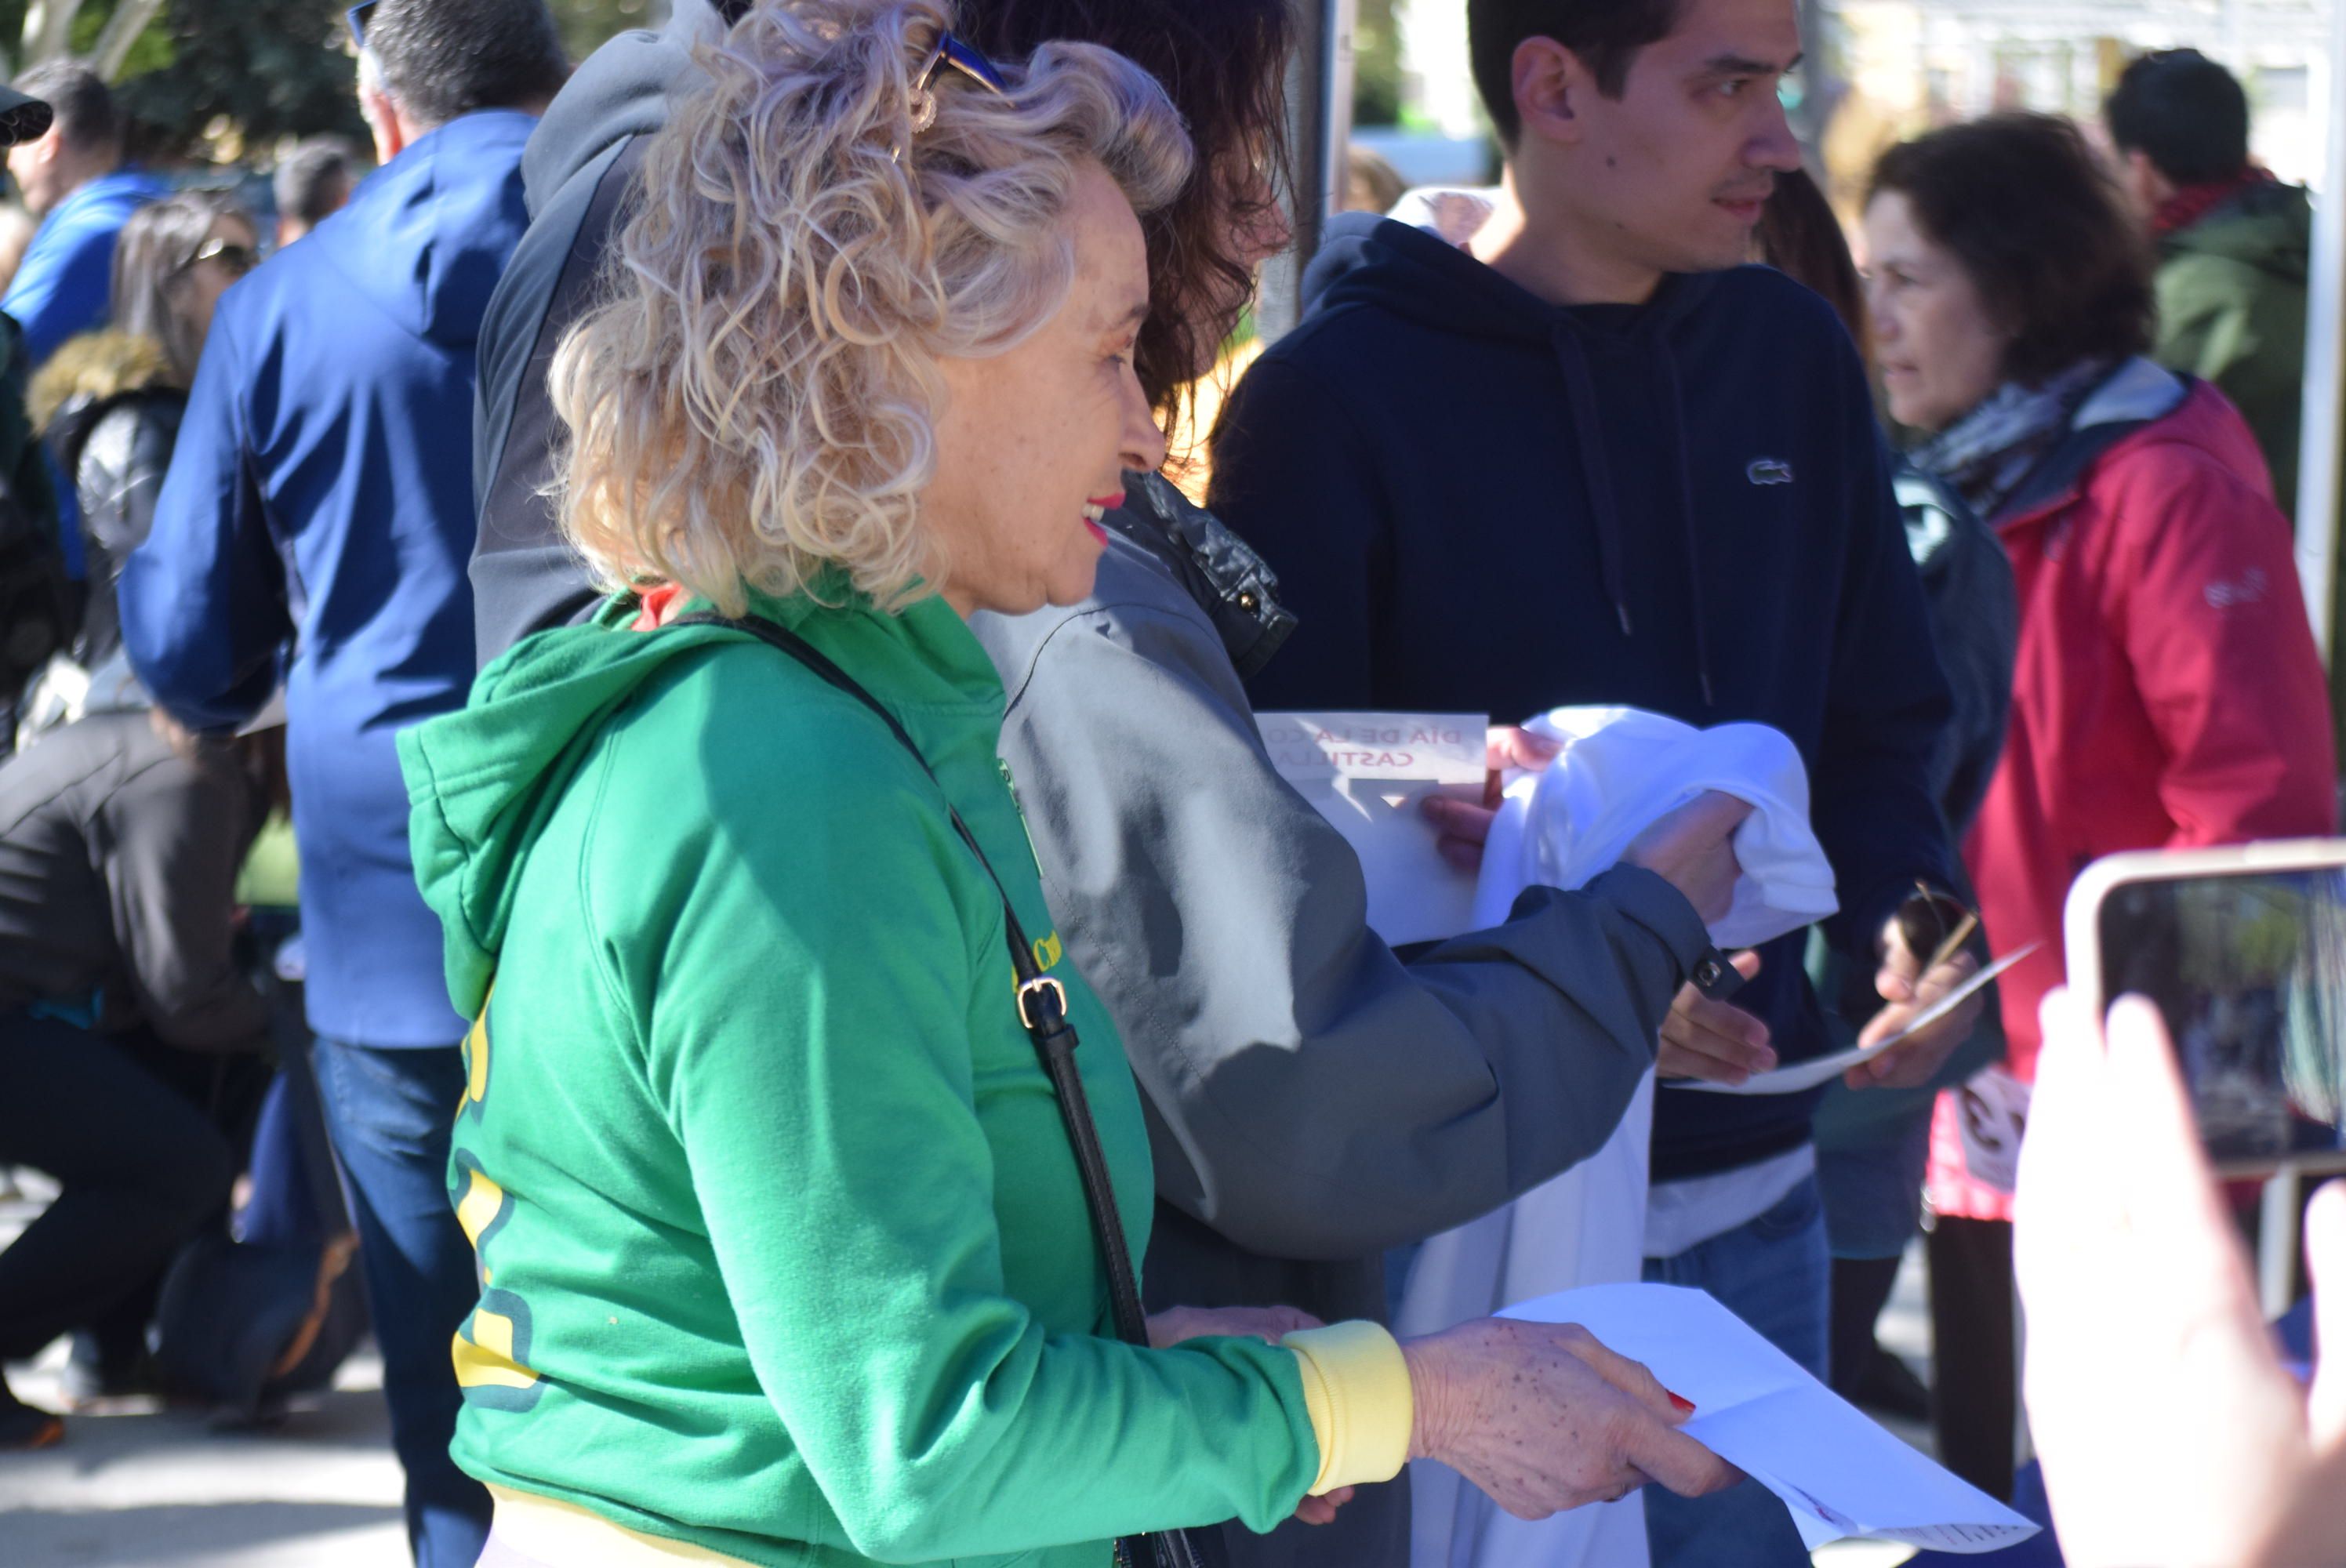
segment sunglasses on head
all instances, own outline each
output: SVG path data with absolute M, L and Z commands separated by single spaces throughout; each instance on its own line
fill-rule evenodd
M 919 74 L 913 82 L 910 96 L 913 133 L 918 135 L 935 122 L 937 105 L 933 87 L 940 72 L 948 68 L 982 86 L 998 97 L 1008 97 L 1008 86 L 999 72 L 985 56 L 948 32 L 944 32 Z
M 998 96 L 1008 96 L 1007 84 L 996 67 L 981 53 L 948 32 L 941 34 L 935 47 L 916 85 L 918 90 L 928 90 L 940 69 L 950 67 L 987 87 Z
M 345 14 L 346 24 L 354 49 L 363 50 L 365 46 L 364 30 L 367 19 L 378 0 L 361 0 L 361 3 L 350 6 Z
M 256 249 L 240 242 L 219 239 L 207 239 L 189 260 L 189 269 L 209 260 L 218 262 L 223 269 L 239 277 L 247 274 L 259 265 L 260 258 Z

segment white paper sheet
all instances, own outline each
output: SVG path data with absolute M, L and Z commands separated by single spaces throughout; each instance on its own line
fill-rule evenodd
M 1437 793 L 1480 802 L 1487 774 L 1487 716 L 1362 711 L 1257 713 L 1256 722 L 1275 769 L 1347 839 L 1360 859 L 1367 885 L 1369 925 L 1394 945 L 1451 937 L 1469 929 L 1476 879 L 1445 861 L 1437 849 L 1437 831 L 1419 808 L 1426 796 Z
M 1958 1553 L 1978 1553 L 2007 1546 L 2035 1534 L 2040 1527 L 1946 1471 L 1865 1417 L 1702 1290 L 1643 1283 L 1594 1286 L 1521 1303 L 1502 1315 L 1529 1321 L 1580 1323 L 1611 1349 L 1645 1363 L 1663 1385 L 1698 1406 L 1682 1429 L 1751 1476 L 1785 1502 L 1809 1549 L 1851 1535 L 1893 1541 Z
M 1959 1007 L 1968 998 L 2035 952 L 2040 944 L 2032 942 L 1998 959 L 1912 1020 L 1907 1027 L 1869 1046 L 1857 1047 L 1755 1074 L 1738 1084 L 1695 1079 L 1668 1079 L 1662 1082 L 1668 1088 L 1740 1095 L 1795 1093 L 1837 1078 L 1850 1067 L 1882 1053 Z

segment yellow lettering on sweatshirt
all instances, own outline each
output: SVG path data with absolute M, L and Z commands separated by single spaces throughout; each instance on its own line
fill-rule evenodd
M 509 1410 L 529 1410 L 542 1391 L 540 1375 L 526 1363 L 533 1320 L 528 1305 L 512 1291 L 496 1288 L 490 1258 L 495 1234 L 513 1219 L 515 1198 L 484 1169 L 474 1153 L 462 1146 L 464 1121 L 468 1113 L 477 1121 L 486 1114 L 490 1061 L 485 998 L 482 1013 L 464 1044 L 467 1083 L 458 1110 L 459 1145 L 450 1165 L 449 1193 L 457 1218 L 475 1253 L 483 1290 L 480 1301 L 452 1339 L 452 1362 L 465 1400 Z

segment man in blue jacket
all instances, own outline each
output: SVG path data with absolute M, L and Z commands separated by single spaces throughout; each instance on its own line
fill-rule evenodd
M 42 220 L 0 304 L 21 329 L 20 353 L 28 376 L 69 339 L 102 325 L 109 318 L 112 261 L 118 233 L 136 209 L 168 193 L 165 185 L 124 162 L 127 125 L 106 82 L 79 61 L 59 60 L 35 66 L 16 81 L 17 91 L 51 105 L 53 117 L 43 134 L 9 147 L 6 166 L 29 211 Z M 57 516 L 58 537 L 67 572 L 78 581 L 84 569 L 76 486 L 64 481 L 44 451 Z
M 28 210 L 42 220 L 0 304 L 21 325 L 27 363 L 36 370 L 67 339 L 102 324 L 109 313 L 112 259 L 118 232 L 134 210 L 167 193 L 167 187 L 125 162 L 125 122 L 105 81 L 78 61 L 55 61 L 33 68 L 15 82 L 16 90 L 50 104 L 54 117 L 46 133 L 9 148 L 6 163 Z
M 218 307 L 149 540 L 128 562 L 119 586 L 123 641 L 151 694 L 191 728 L 217 730 L 249 717 L 284 677 L 308 969 L 307 1002 L 326 1113 L 349 1178 L 418 1563 L 470 1568 L 484 1538 L 489 1500 L 446 1454 L 459 1400 L 447 1346 L 476 1294 L 472 1256 L 444 1194 L 450 1115 L 462 1090 L 461 1020 L 446 1000 L 439 925 L 417 893 L 407 841 L 408 804 L 393 742 L 398 729 L 461 706 L 474 673 L 472 606 L 464 568 L 475 532 L 469 453 L 476 333 L 489 296 L 526 222 L 519 168 L 524 143 L 566 68 L 544 0 L 378 0 L 361 15 L 361 95 L 382 166 L 343 210 L 230 290 Z
M 1738 719 L 1771 724 L 1794 740 L 1810 773 L 1813 824 L 1837 874 L 1841 910 L 1827 934 L 1892 1001 L 1867 1029 L 1882 1039 L 1971 971 L 1968 956 L 1920 973 L 1939 933 L 1959 921 L 1950 850 L 1926 776 L 1949 708 L 1861 362 L 1829 305 L 1776 271 L 1740 266 L 1776 173 L 1800 161 L 1776 89 L 1800 53 L 1793 0 L 1469 0 L 1470 56 L 1508 160 L 1496 211 L 1464 249 L 1398 222 L 1342 226 L 1315 268 L 1341 270 L 1310 321 L 1266 351 L 1225 410 L 1214 448 L 1212 508 L 1270 560 L 1300 623 L 1285 649 L 1249 684 L 1259 709 L 1469 710 L 1511 723 L 1559 704 L 1624 702 L 1705 726 Z M 1665 1089 L 1658 1101 L 1647 1278 L 1705 1288 L 1819 1375 L 1825 1373 L 1828 1262 L 1809 1125 L 1818 1094 L 1729 1097 Z M 1646 1496 L 1656 1568 L 1789 1568 L 1808 1559 L 1783 1508 L 1752 1482 L 1704 1500 Z M 1769 945 L 1737 1008 L 1685 993 L 1662 1033 L 1682 1050 L 1763 1037 L 1784 1062 L 1821 1054 L 1826 1038 L 1795 935 Z M 1922 1083 L 1968 1030 L 1967 1008 L 1871 1065 L 1867 1082 Z

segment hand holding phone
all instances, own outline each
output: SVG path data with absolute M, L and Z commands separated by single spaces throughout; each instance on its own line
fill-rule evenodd
M 2122 995 L 2139 994 L 2156 1004 L 2170 1038 L 2202 1145 L 2222 1169 L 2245 1175 L 2281 1161 L 2346 1154 L 2346 840 L 2297 840 L 2188 851 L 2149 851 L 2109 857 L 2087 868 L 2070 891 L 2065 917 L 2070 989 L 2096 1020 Z

